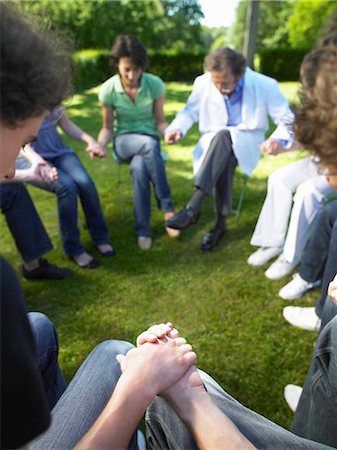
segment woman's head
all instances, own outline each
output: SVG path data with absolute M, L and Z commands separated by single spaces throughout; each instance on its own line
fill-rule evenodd
M 113 63 L 117 68 L 124 86 L 131 87 L 137 86 L 143 72 L 148 66 L 149 62 L 147 52 L 144 46 L 136 36 L 130 35 L 119 35 L 114 42 L 110 53 L 110 57 Z

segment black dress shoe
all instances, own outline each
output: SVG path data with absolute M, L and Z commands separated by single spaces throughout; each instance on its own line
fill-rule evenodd
M 21 268 L 23 277 L 27 279 L 44 279 L 57 280 L 66 278 L 73 275 L 73 271 L 69 269 L 65 268 L 61 268 L 49 263 L 47 260 L 40 258 L 38 267 L 32 270 L 27 270 L 23 264 Z
M 213 228 L 202 238 L 201 245 L 201 250 L 206 251 L 210 251 L 216 247 L 219 243 L 221 239 L 224 234 L 225 230 L 224 228 Z
M 165 227 L 167 227 L 175 229 L 184 229 L 197 222 L 200 216 L 200 212 L 196 213 L 191 208 L 187 207 L 186 207 L 174 216 L 171 218 L 165 221 Z

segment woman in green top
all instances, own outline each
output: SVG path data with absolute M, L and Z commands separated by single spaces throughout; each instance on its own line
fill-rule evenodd
M 121 35 L 116 38 L 111 51 L 111 59 L 118 69 L 118 73 L 106 81 L 102 86 L 98 95 L 102 106 L 103 125 L 98 137 L 99 144 L 104 148 L 113 139 L 114 152 L 121 161 L 130 163 L 130 171 L 132 178 L 134 194 L 134 211 L 139 247 L 144 250 L 149 249 L 152 245 L 150 221 L 150 202 L 151 190 L 150 183 L 153 183 L 159 208 L 164 212 L 165 221 L 174 215 L 174 206 L 172 202 L 170 192 L 160 148 L 160 137 L 168 125 L 166 121 L 163 109 L 164 99 L 164 84 L 160 78 L 154 75 L 144 72 L 148 65 L 148 58 L 146 50 L 142 43 L 133 35 Z M 178 237 L 177 230 L 166 228 L 167 233 L 172 237 Z

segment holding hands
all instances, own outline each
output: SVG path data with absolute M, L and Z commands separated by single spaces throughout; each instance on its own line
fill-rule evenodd
M 276 141 L 271 139 L 266 139 L 260 146 L 260 150 L 261 148 L 262 152 L 268 155 L 271 155 L 275 156 L 279 154 L 283 153 L 287 151 L 287 149 L 280 144 L 280 143 Z
M 103 159 L 106 158 L 106 149 L 94 139 L 90 137 L 87 142 L 87 146 L 86 151 L 87 151 L 89 155 L 92 161 L 95 157 Z
M 117 359 L 120 364 L 123 373 L 123 377 L 128 379 L 128 383 L 138 384 L 140 389 L 147 391 L 149 398 L 153 399 L 155 395 L 165 394 L 169 395 L 170 388 L 176 384 L 196 363 L 196 356 L 191 347 L 184 338 L 179 337 L 178 331 L 174 329 L 171 323 L 152 326 L 137 338 L 137 348 L 130 350 L 126 356 L 118 354 Z
M 164 133 L 164 139 L 165 143 L 170 145 L 173 144 L 177 143 L 182 139 L 183 135 L 181 131 L 179 130 L 170 130 Z

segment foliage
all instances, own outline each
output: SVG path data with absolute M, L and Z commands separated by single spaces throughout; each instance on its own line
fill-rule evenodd
M 64 0 L 60 1 L 50 0 L 25 0 L 18 2 L 18 7 L 32 15 L 39 24 L 43 26 L 73 37 L 77 49 L 90 48 L 110 48 L 112 42 L 118 34 L 135 34 L 141 39 L 146 47 L 155 49 L 176 48 L 198 48 L 201 44 L 201 29 L 200 20 L 203 15 L 197 0 L 116 0 L 112 1 L 104 0 L 89 1 L 85 0 Z
M 311 48 L 320 34 L 322 28 L 337 6 L 337 1 L 333 0 L 329 1 L 325 0 L 277 0 L 273 1 L 267 0 L 260 0 L 259 5 L 258 30 L 256 45 L 257 54 L 267 48 L 285 47 L 300 48 Z M 243 49 L 244 38 L 246 23 L 246 18 L 248 3 L 247 1 L 242 1 L 238 3 L 236 11 L 236 20 L 230 30 L 228 43 L 240 51 Z
M 170 51 L 149 51 L 150 61 L 150 72 L 160 77 L 165 81 L 191 81 L 197 76 L 203 73 L 203 64 L 206 53 L 202 51 L 176 51 L 172 50 Z M 94 86 L 110 77 L 114 73 L 114 69 L 109 64 L 109 55 L 107 51 L 91 49 L 93 50 L 82 50 L 77 52 L 73 55 L 74 81 L 76 91 L 82 90 L 86 88 Z
M 110 154 L 105 161 L 90 161 L 82 143 L 70 140 L 69 144 L 75 149 L 97 186 L 117 255 L 114 259 L 100 257 L 93 246 L 81 213 L 79 219 L 84 247 L 100 260 L 100 268 L 91 271 L 75 268 L 75 276 L 62 281 L 26 281 L 19 275 L 23 285 L 28 310 L 45 312 L 57 326 L 61 350 L 60 361 L 68 382 L 87 354 L 100 341 L 111 338 L 134 342 L 137 335 L 150 324 L 171 320 L 189 340 L 198 354 L 198 365 L 216 378 L 225 389 L 244 404 L 283 426 L 289 427 L 293 415 L 283 400 L 283 388 L 288 383 L 303 384 L 311 356 L 315 334 L 292 327 L 282 319 L 283 302 L 277 295 L 278 291 L 287 280 L 271 281 L 264 276 L 264 268 L 251 268 L 245 261 L 253 249 L 249 244 L 250 238 L 265 196 L 267 176 L 277 167 L 293 160 L 298 156 L 295 151 L 283 156 L 263 158 L 250 180 L 240 219 L 229 217 L 227 233 L 218 249 L 208 254 L 201 252 L 199 246 L 201 237 L 213 224 L 213 212 L 210 201 L 206 203 L 198 225 L 184 231 L 178 240 L 174 240 L 165 234 L 162 215 L 153 201 L 152 218 L 154 245 L 150 252 L 141 252 L 136 246 L 131 200 L 124 200 L 120 208 L 117 199 L 116 177 L 118 168 Z M 192 150 L 199 134 L 194 127 L 179 146 L 164 147 L 170 158 L 166 165 L 168 177 L 177 209 L 181 208 L 192 193 Z M 58 228 L 56 201 L 53 194 L 30 186 L 30 193 L 54 244 L 54 251 L 46 256 L 53 263 L 74 268 L 74 264 L 63 256 Z M 97 97 L 97 88 L 71 98 L 68 110 L 70 116 L 79 126 L 96 136 L 101 125 L 101 120 Z M 167 99 L 165 110 L 169 120 L 184 105 L 192 85 L 172 83 L 167 85 Z M 20 264 L 20 259 L 3 217 L 0 216 L 1 252 L 17 269 Z M 123 191 L 130 193 L 129 166 L 122 166 Z M 301 305 L 313 306 L 319 293 L 317 289 L 301 299 Z M 242 177 L 238 173 L 235 178 L 235 198 L 241 189 Z M 121 207 L 124 213 L 121 220 Z
M 313 1 L 303 0 L 298 0 L 294 5 L 293 14 L 288 18 L 287 27 L 289 31 L 289 39 L 290 45 L 294 48 L 309 47 L 313 47 L 316 41 L 321 35 L 324 29 L 324 26 L 328 21 L 332 14 L 337 8 L 337 0 L 317 0 Z
M 299 80 L 299 72 L 300 66 L 304 57 L 310 50 L 309 48 L 301 49 L 303 48 L 290 48 L 278 47 L 276 48 L 266 48 L 259 51 L 259 71 L 280 81 L 295 81 Z

